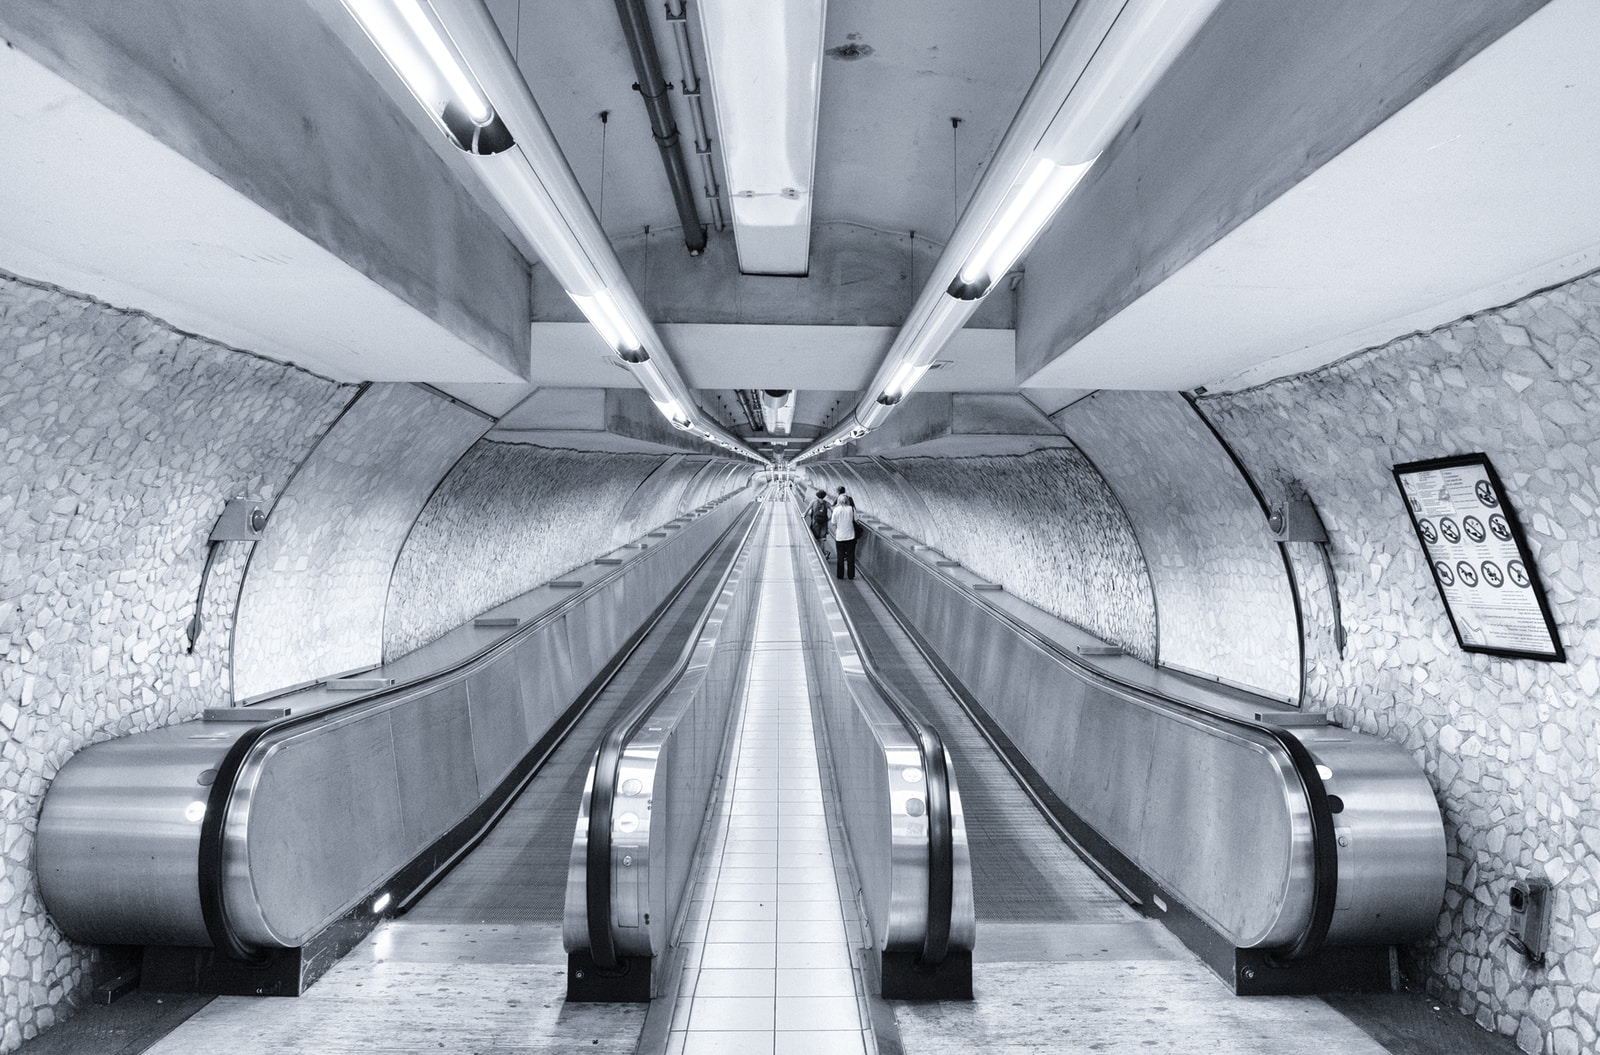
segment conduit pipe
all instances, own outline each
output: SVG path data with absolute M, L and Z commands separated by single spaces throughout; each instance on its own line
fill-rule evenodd
M 686 247 L 691 255 L 698 256 L 708 243 L 706 233 L 701 224 L 683 155 L 679 150 L 680 137 L 667 96 L 669 87 L 663 76 L 655 38 L 643 0 L 614 0 L 639 82 L 635 86 L 644 101 L 682 227 Z
M 666 17 L 673 30 L 676 39 L 680 69 L 680 90 L 688 105 L 694 129 L 694 149 L 701 166 L 704 192 L 715 229 L 721 233 L 726 225 L 720 198 L 721 191 L 716 178 L 701 83 L 691 45 L 687 14 L 687 0 L 668 0 Z
M 1020 260 L 1060 206 L 1217 7 L 1221 0 L 1079 0 L 1015 115 L 912 310 L 856 408 L 841 423 L 794 459 L 794 464 L 865 435 L 891 413 L 1015 261 Z

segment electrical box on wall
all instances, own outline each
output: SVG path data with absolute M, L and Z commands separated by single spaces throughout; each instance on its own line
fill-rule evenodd
M 268 519 L 265 503 L 260 500 L 248 499 L 241 496 L 228 499 L 221 515 L 211 531 L 209 541 L 256 541 L 261 538 Z
M 1297 541 L 1326 542 L 1328 538 L 1325 528 L 1313 504 L 1306 496 L 1288 498 L 1270 510 L 1268 520 L 1269 533 L 1275 541 Z
M 1534 963 L 1543 963 L 1548 937 L 1550 910 L 1550 883 L 1543 878 L 1529 878 L 1514 881 L 1509 894 L 1510 916 L 1508 943 Z

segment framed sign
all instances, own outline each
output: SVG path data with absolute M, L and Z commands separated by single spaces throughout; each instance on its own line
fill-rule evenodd
M 1460 646 L 1465 651 L 1560 662 L 1566 660 L 1540 580 L 1520 526 L 1506 502 L 1505 491 L 1486 455 L 1480 453 L 1397 465 L 1392 469 Z

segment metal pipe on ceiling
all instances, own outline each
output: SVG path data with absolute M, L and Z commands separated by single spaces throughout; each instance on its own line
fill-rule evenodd
M 669 87 L 663 76 L 654 34 L 644 0 L 614 0 L 639 82 L 635 86 L 645 104 L 683 230 L 685 244 L 691 255 L 700 255 L 707 243 L 706 232 L 700 221 L 686 165 L 679 149 L 680 136 L 667 97 Z
M 726 227 L 720 196 L 721 190 L 716 177 L 711 148 L 712 144 L 704 108 L 704 98 L 690 40 L 687 12 L 687 0 L 668 0 L 666 17 L 675 34 L 680 66 L 680 90 L 688 103 L 695 136 L 693 146 L 701 166 L 704 192 L 714 227 L 720 232 Z

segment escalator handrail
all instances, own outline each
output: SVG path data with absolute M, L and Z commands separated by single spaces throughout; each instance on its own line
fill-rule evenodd
M 1279 959 L 1290 961 L 1312 957 L 1322 948 L 1331 925 L 1337 901 L 1338 871 L 1337 833 L 1327 789 L 1310 751 L 1292 732 L 1278 726 L 1214 710 L 1147 687 L 1131 684 L 1077 658 L 1047 637 L 984 598 L 967 596 L 967 600 L 980 606 L 1016 634 L 1055 661 L 1089 681 L 1135 697 L 1157 709 L 1175 710 L 1203 725 L 1222 725 L 1242 729 L 1271 740 L 1288 758 L 1305 794 L 1310 817 L 1313 864 L 1312 909 L 1300 934 L 1277 953 Z M 882 537 L 886 532 L 870 528 Z M 895 540 L 885 539 L 890 545 L 897 545 Z
M 733 559 L 728 561 L 709 602 L 699 616 L 671 670 L 642 695 L 641 700 L 607 730 L 595 755 L 593 782 L 589 791 L 585 862 L 586 917 L 590 957 L 600 970 L 615 970 L 618 965 L 613 927 L 612 880 L 614 865 L 612 847 L 613 817 L 620 768 L 625 748 L 672 691 L 687 670 L 709 622 L 734 576 L 750 552 L 749 545 L 760 518 L 752 515 Z
M 198 840 L 197 882 L 202 921 L 213 948 L 229 960 L 247 964 L 264 962 L 264 954 L 243 941 L 228 910 L 225 889 L 225 827 L 240 775 L 263 740 L 307 726 L 335 722 L 367 709 L 384 706 L 398 698 L 473 669 L 515 647 L 524 638 L 548 626 L 625 570 L 620 567 L 543 612 L 538 618 L 520 626 L 464 658 L 404 682 L 360 695 L 335 705 L 297 714 L 293 713 L 252 726 L 236 739 L 220 762 L 208 792 Z M 704 507 L 703 512 L 734 495 L 730 495 Z M 649 559 L 657 550 L 638 559 Z
M 933 968 L 943 963 L 947 956 L 954 909 L 954 823 L 948 758 L 942 737 L 921 715 L 903 693 L 880 675 L 862 643 L 862 637 L 841 598 L 838 588 L 813 546 L 812 552 L 822 579 L 833 593 L 841 618 L 861 660 L 863 673 L 918 746 L 927 790 L 928 855 L 927 924 L 919 963 Z

